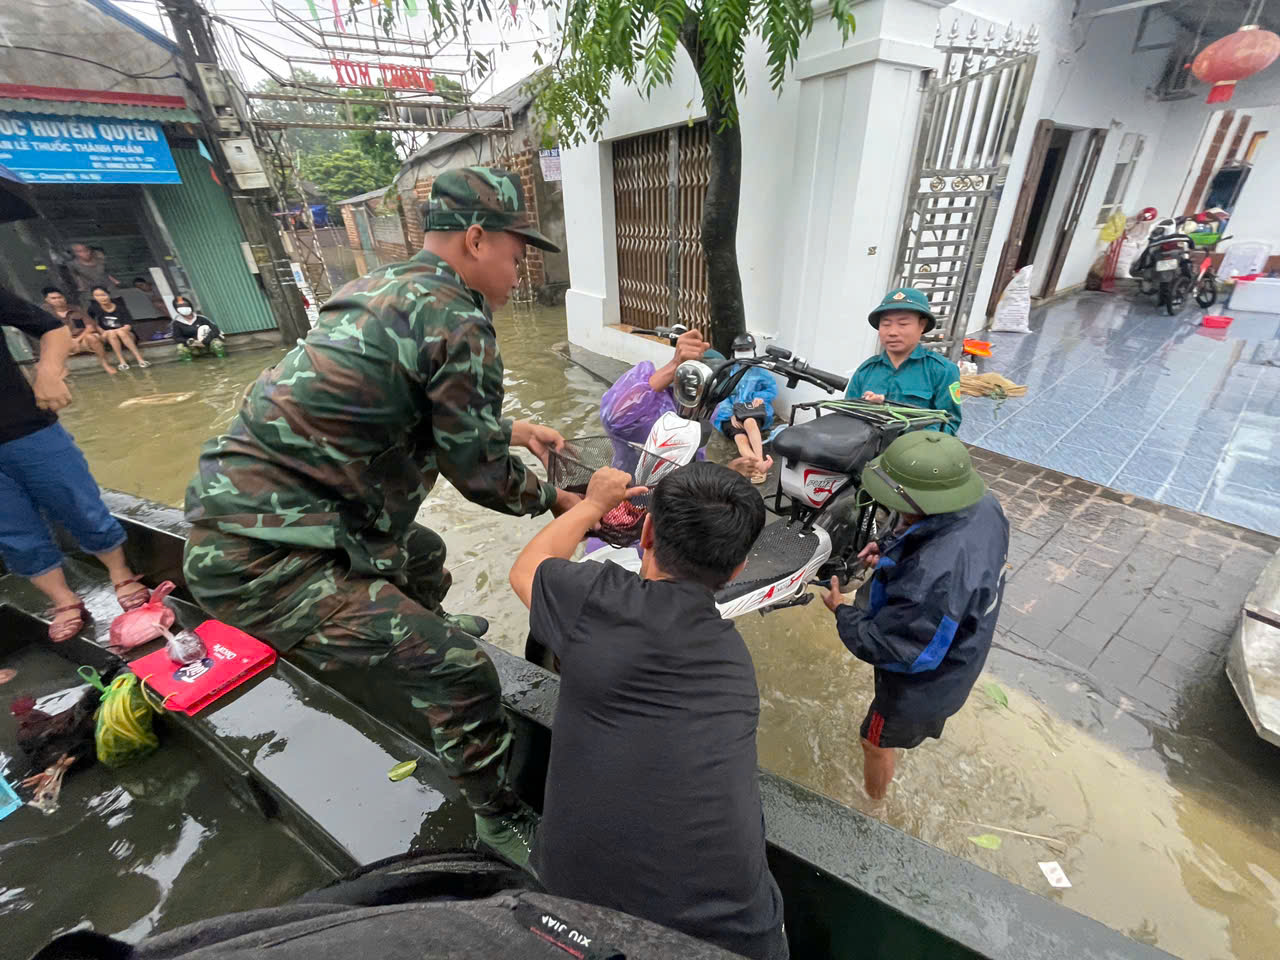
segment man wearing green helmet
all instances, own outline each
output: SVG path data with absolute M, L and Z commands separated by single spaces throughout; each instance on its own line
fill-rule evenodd
M 941 735 L 946 719 L 961 708 L 985 663 L 1001 606 L 1010 529 L 1000 504 L 973 467 L 967 449 L 958 439 L 933 431 L 915 431 L 900 436 L 862 470 L 861 486 L 874 500 L 901 516 L 892 534 L 867 546 L 858 557 L 874 569 L 865 606 L 845 602 L 835 577 L 823 600 L 835 616 L 839 637 L 852 654 L 874 666 L 875 696 L 861 727 L 865 788 L 871 799 L 883 798 L 893 777 L 897 748 L 911 748 Z
M 962 419 L 958 391 L 960 374 L 957 365 L 940 354 L 921 346 L 921 337 L 935 328 L 937 322 L 927 296 L 918 289 L 905 287 L 891 290 L 869 314 L 868 321 L 878 333 L 882 351 L 862 363 L 853 374 L 846 389 L 846 397 L 878 403 L 904 402 L 911 405 L 946 411 L 952 420 L 940 429 L 954 436 Z

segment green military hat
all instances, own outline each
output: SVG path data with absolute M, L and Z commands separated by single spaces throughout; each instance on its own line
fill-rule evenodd
M 880 456 L 868 463 L 861 475 L 862 488 L 878 503 L 902 513 L 928 515 L 954 512 L 974 505 L 986 492 L 986 483 L 973 467 L 967 448 L 955 437 L 935 431 L 913 431 L 897 437 Z
M 909 287 L 902 287 L 889 291 L 878 305 L 868 314 L 868 321 L 872 327 L 878 329 L 880 314 L 892 311 L 909 311 L 917 313 L 926 318 L 925 333 L 931 332 L 936 325 L 936 318 L 933 313 L 927 296 L 919 290 Z
M 534 226 L 528 211 L 519 175 L 495 167 L 471 166 L 441 173 L 433 182 L 430 198 L 422 210 L 426 231 L 462 231 L 474 224 L 489 230 L 510 232 L 519 235 L 535 246 L 556 254 L 561 250 Z

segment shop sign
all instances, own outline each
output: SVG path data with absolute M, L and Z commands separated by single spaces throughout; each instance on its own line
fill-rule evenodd
M 389 63 L 367 63 L 332 57 L 330 61 L 335 70 L 338 84 L 355 86 L 359 85 L 372 86 L 376 85 L 375 80 L 379 77 L 384 85 L 398 88 L 423 90 L 429 93 L 435 91 L 435 86 L 429 69 Z
M 159 123 L 109 119 L 30 114 L 0 111 L 0 163 L 29 183 L 115 183 L 176 184 L 182 182 L 163 131 Z

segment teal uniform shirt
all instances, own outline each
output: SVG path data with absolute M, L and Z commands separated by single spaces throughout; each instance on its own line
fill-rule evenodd
M 957 365 L 939 354 L 918 345 L 896 370 L 887 354 L 882 352 L 864 361 L 853 374 L 846 390 L 846 397 L 859 400 L 867 390 L 885 396 L 887 402 L 905 402 L 912 405 L 944 411 L 951 415 L 952 421 L 941 429 L 953 435 L 958 431 L 961 419 L 958 391 L 960 375 Z

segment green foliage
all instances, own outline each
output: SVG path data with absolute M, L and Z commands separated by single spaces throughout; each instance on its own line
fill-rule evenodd
M 336 105 L 259 100 L 254 102 L 255 112 L 264 118 L 292 122 L 328 122 L 336 119 Z M 346 131 L 292 128 L 285 131 L 284 137 L 301 156 L 339 150 L 346 147 Z M 294 93 L 298 91 L 293 87 L 283 87 L 274 80 L 269 78 L 262 81 L 254 88 L 256 92 L 269 93 Z M 307 71 L 299 70 L 297 74 L 299 80 L 308 83 L 321 81 L 319 77 Z
M 314 182 L 329 202 L 333 202 L 387 186 L 398 169 L 398 162 L 388 175 L 385 163 L 356 146 L 350 146 L 342 150 L 327 153 L 304 156 L 300 162 L 301 172 L 304 179 Z
M 736 94 L 746 91 L 744 53 L 747 40 L 756 36 L 767 46 L 770 87 L 778 91 L 797 55 L 800 42 L 813 26 L 813 0 L 704 0 L 697 5 L 681 0 L 522 0 L 521 9 L 552 13 L 560 29 L 539 44 L 534 59 L 545 68 L 533 82 L 539 113 L 546 128 L 555 131 L 561 143 L 578 144 L 597 137 L 607 115 L 607 100 L 612 82 L 619 80 L 648 94 L 672 81 L 679 46 L 696 47 L 699 77 L 708 108 L 716 101 L 725 127 L 737 124 Z M 429 13 L 436 39 L 467 39 L 470 23 L 497 20 L 507 5 L 484 0 L 415 0 L 413 6 Z M 832 0 L 829 11 L 847 42 L 856 26 L 853 8 L 856 0 Z M 378 12 L 385 29 L 407 19 L 408 0 L 382 0 Z M 474 71 L 487 69 L 489 65 L 479 53 L 469 63 Z M 348 0 L 351 10 L 364 6 L 370 0 Z

